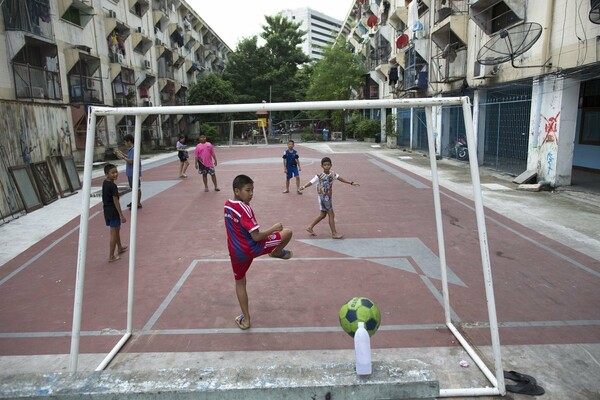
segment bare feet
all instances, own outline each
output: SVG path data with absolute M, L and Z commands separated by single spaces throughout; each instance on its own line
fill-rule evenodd
M 121 257 L 119 256 L 115 256 L 110 258 L 109 258 L 108 262 L 110 263 L 120 260 Z
M 343 237 L 343 235 L 338 233 L 334 234 L 332 236 L 333 239 L 342 239 Z
M 307 227 L 306 230 L 310 235 L 311 236 L 317 236 L 316 233 L 314 233 L 313 229 L 309 227 Z

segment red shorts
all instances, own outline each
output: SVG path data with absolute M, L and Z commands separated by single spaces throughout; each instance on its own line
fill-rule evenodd
M 250 259 L 246 261 L 234 261 L 232 257 L 231 261 L 235 280 L 240 280 L 244 278 L 254 258 L 264 255 L 269 254 L 281 243 L 281 232 L 275 232 L 262 241 L 258 242 L 262 247 L 262 251 L 252 255 Z

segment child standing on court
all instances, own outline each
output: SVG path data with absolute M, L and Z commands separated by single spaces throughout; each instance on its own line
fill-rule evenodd
M 119 255 L 127 251 L 127 247 L 121 245 L 120 230 L 121 223 L 125 223 L 126 219 L 120 207 L 118 189 L 115 183 L 118 176 L 118 172 L 116 166 L 110 163 L 104 166 L 105 179 L 102 188 L 102 194 L 103 208 L 106 225 L 110 227 L 109 254 L 108 262 L 113 262 L 120 259 Z M 119 251 L 115 255 L 115 250 Z
M 122 151 L 118 150 L 116 152 L 117 157 L 125 161 L 126 163 L 126 174 L 130 188 L 134 189 L 133 188 L 133 173 L 134 151 L 134 136 L 130 134 L 126 134 L 124 138 L 124 142 L 125 146 L 128 146 L 128 152 L 126 156 Z M 142 170 L 141 161 L 140 159 L 139 177 L 140 177 L 138 189 L 138 202 L 137 209 L 142 208 L 141 199 L 142 194 L 141 189 L 141 180 Z M 131 209 L 131 202 L 126 206 Z
M 217 185 L 217 180 L 215 170 L 217 163 L 217 159 L 215 154 L 213 145 L 207 141 L 206 135 L 201 133 L 199 136 L 199 143 L 196 147 L 194 154 L 196 159 L 195 166 L 198 171 L 198 173 L 202 175 L 203 182 L 205 187 L 204 192 L 209 192 L 208 185 L 207 175 L 211 175 L 212 183 L 213 181 L 215 191 L 220 191 Z
M 179 178 L 187 178 L 187 175 L 185 173 L 189 165 L 188 158 L 189 156 L 185 144 L 185 134 L 180 134 L 178 140 L 176 144 L 176 148 L 178 152 L 178 157 L 180 161 Z
M 267 254 L 272 257 L 286 260 L 292 258 L 293 252 L 284 248 L 292 238 L 292 231 L 288 228 L 283 228 L 282 223 L 277 223 L 265 231 L 259 231 L 259 225 L 249 204 L 253 197 L 254 183 L 252 179 L 245 175 L 238 175 L 233 182 L 234 199 L 227 200 L 224 207 L 224 219 L 227 232 L 228 248 L 236 285 L 236 294 L 241 308 L 242 314 L 234 319 L 240 329 L 245 330 L 251 327 L 251 320 L 249 311 L 248 296 L 246 288 L 246 274 L 254 258 Z
M 288 149 L 284 151 L 283 158 L 284 173 L 286 174 L 286 188 L 282 193 L 289 193 L 290 179 L 295 176 L 296 180 L 297 194 L 303 194 L 300 190 L 300 182 L 299 171 L 301 171 L 299 156 L 296 150 L 294 149 L 295 143 L 293 140 L 288 140 Z
M 332 187 L 335 180 L 355 186 L 360 186 L 359 184 L 353 181 L 349 181 L 343 178 L 338 174 L 331 171 L 332 163 L 330 157 L 324 157 L 321 161 L 321 165 L 323 169 L 322 173 L 316 175 L 306 184 L 300 187 L 299 190 L 303 190 L 312 185 L 317 184 L 317 192 L 319 197 L 320 213 L 317 217 L 306 229 L 311 236 L 316 236 L 313 229 L 317 224 L 327 216 L 329 217 L 329 224 L 333 239 L 343 239 L 343 235 L 338 233 L 335 226 L 335 216 L 332 203 Z

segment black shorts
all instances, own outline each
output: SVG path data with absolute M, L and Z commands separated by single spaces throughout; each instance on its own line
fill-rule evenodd
M 185 162 L 188 158 L 189 157 L 187 151 L 178 151 L 178 157 L 181 162 Z

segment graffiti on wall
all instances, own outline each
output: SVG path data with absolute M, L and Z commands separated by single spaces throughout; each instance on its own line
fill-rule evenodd
M 540 145 L 541 147 L 546 143 L 556 143 L 558 146 L 558 132 L 557 130 L 560 111 L 555 115 L 557 116 L 546 118 L 543 114 L 542 117 L 546 120 L 544 128 L 545 132 L 545 136 Z

